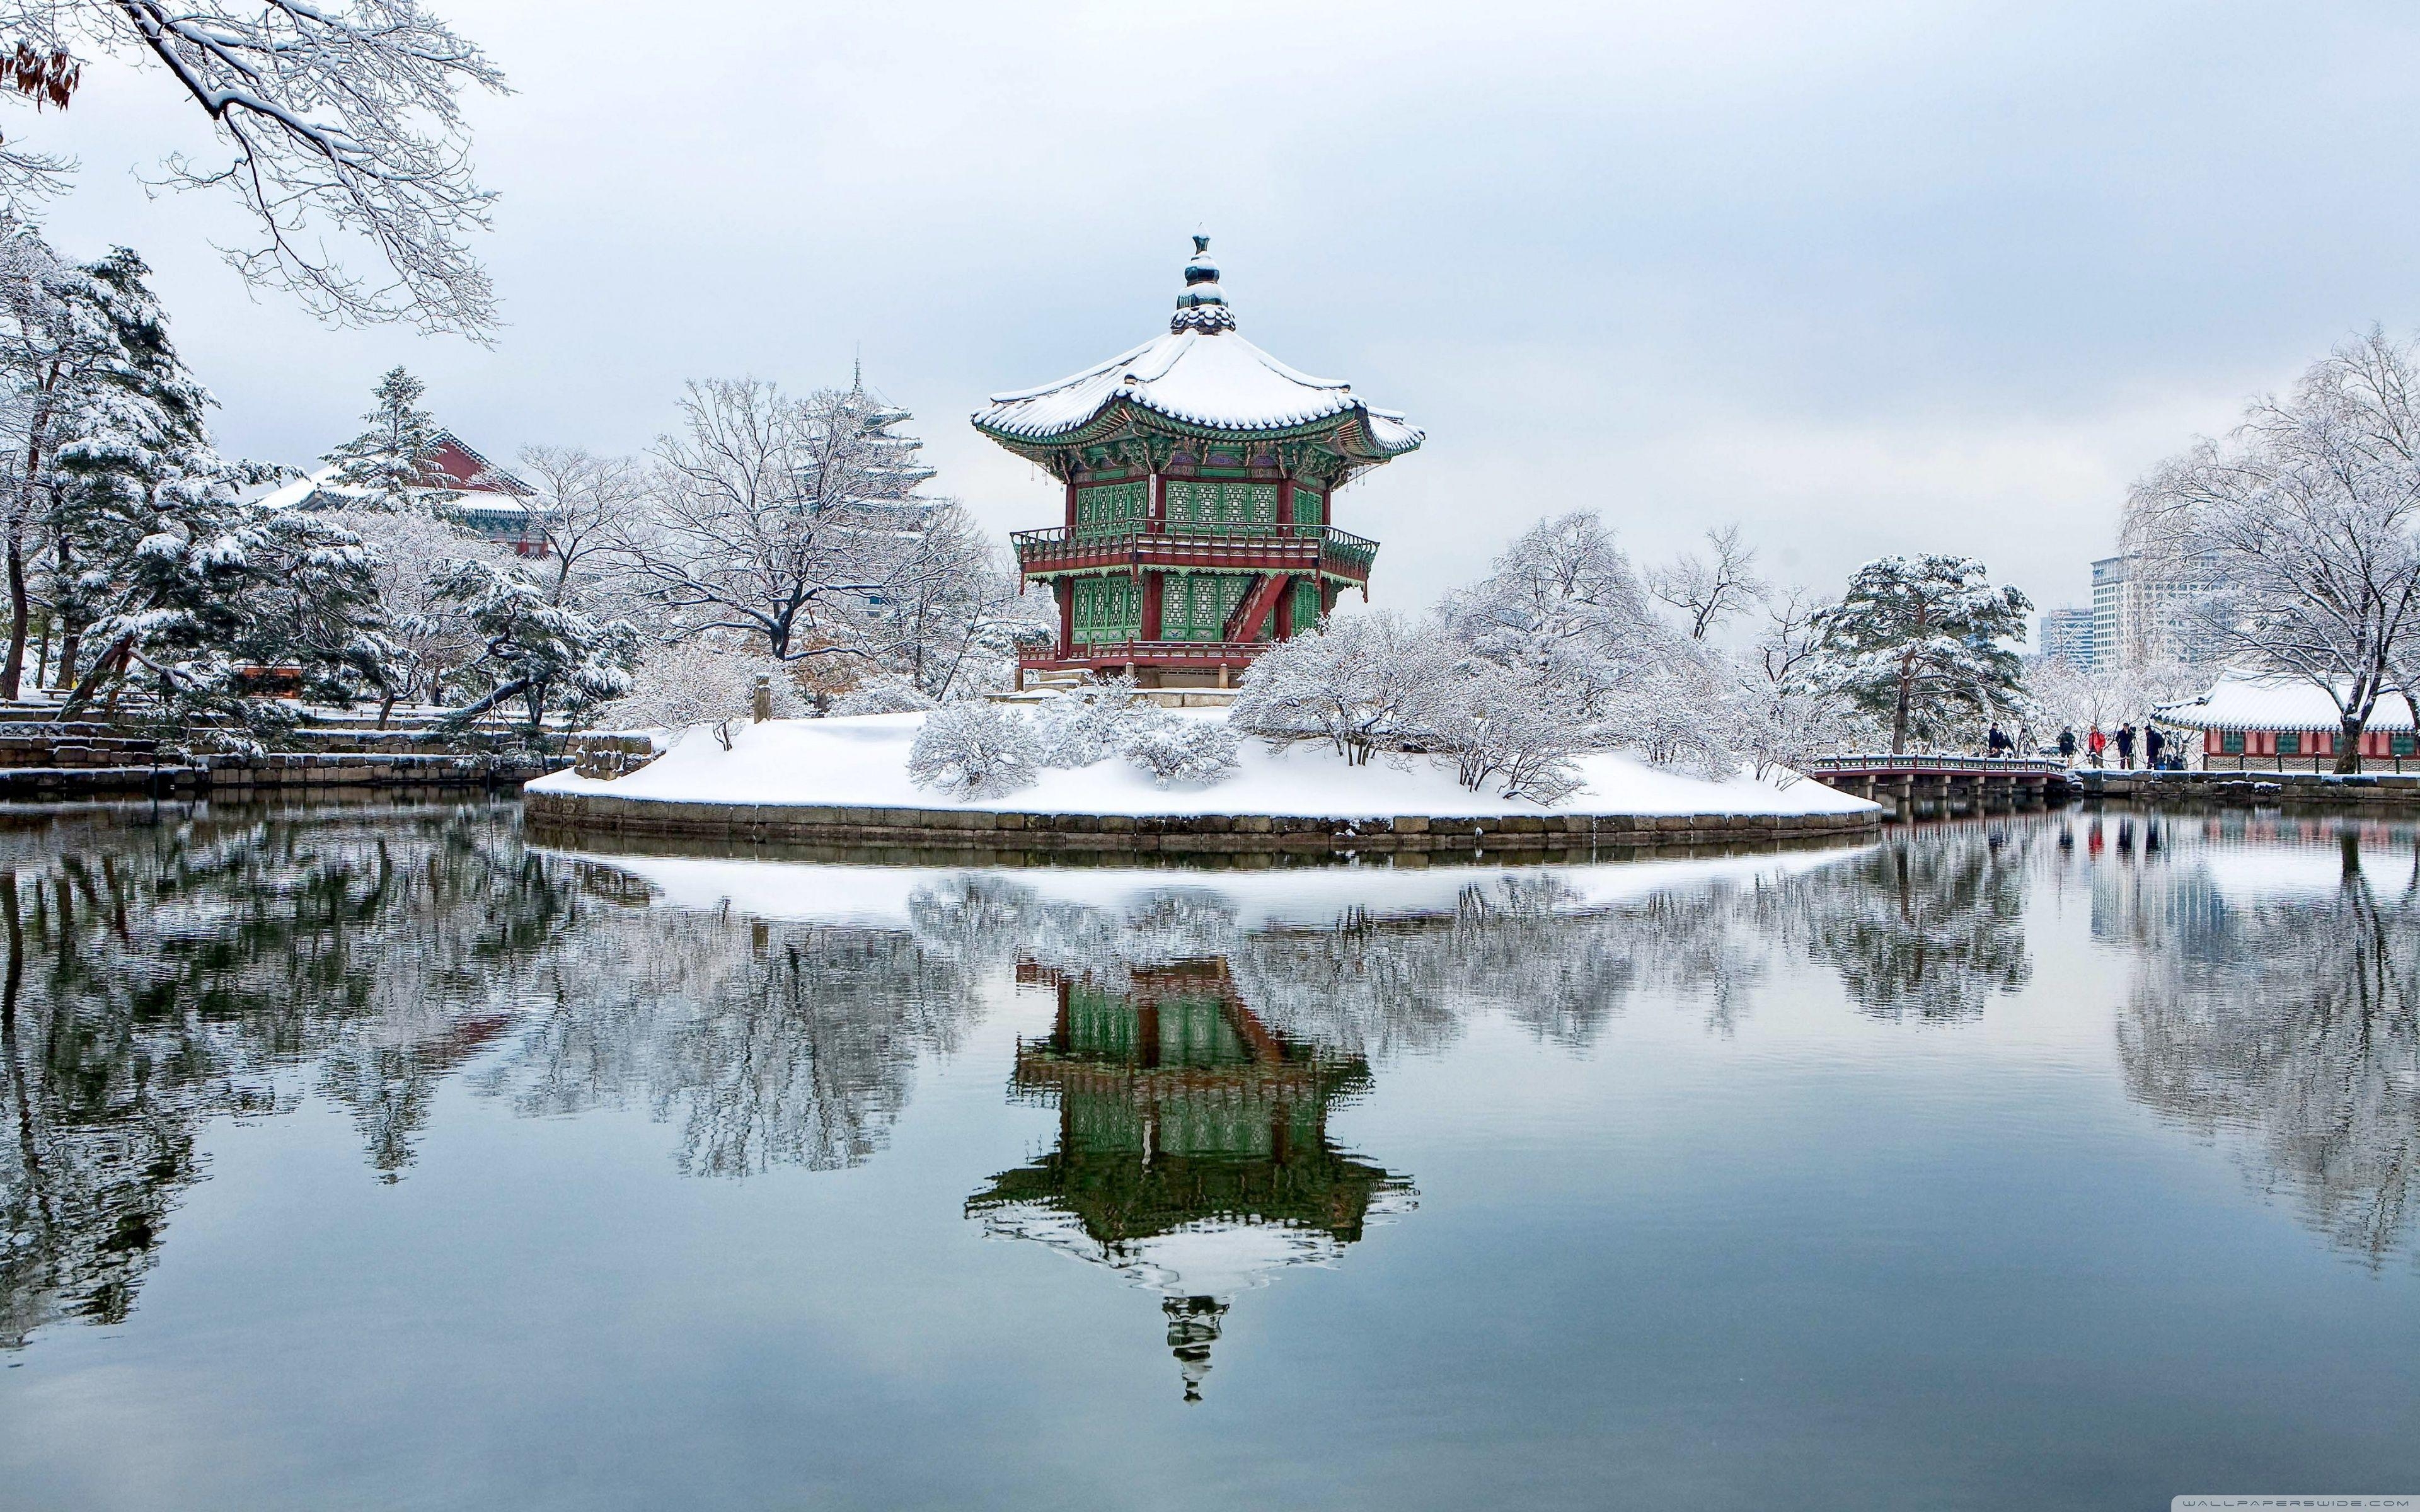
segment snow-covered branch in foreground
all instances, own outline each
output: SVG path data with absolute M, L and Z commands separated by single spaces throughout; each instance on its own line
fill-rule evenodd
M 2375 331 L 2310 367 L 2288 398 L 2266 397 L 2251 406 L 2242 425 L 2225 440 L 2204 440 L 2137 484 L 2128 501 L 2128 541 L 2149 574 L 2190 590 L 2203 638 L 2233 660 L 2309 682 L 2326 692 L 2339 709 L 2338 771 L 2357 771 L 2359 741 L 2382 694 L 2409 684 L 2420 649 L 2420 354 Z
M 320 317 L 341 325 L 397 321 L 483 340 L 496 323 L 492 286 L 466 239 L 488 226 L 493 195 L 473 181 L 458 94 L 466 84 L 505 93 L 503 73 L 473 46 L 414 0 L 354 0 L 339 7 L 264 0 L 0 0 L 0 34 L 71 59 L 88 51 L 162 69 L 208 117 L 229 157 L 205 164 L 180 152 L 165 158 L 161 184 L 224 188 L 244 205 L 258 227 L 251 243 L 221 250 L 247 281 L 291 291 Z M 325 243 L 326 232 L 365 246 L 386 275 L 369 280 L 349 271 Z M 21 165 L 17 182 L 39 181 L 55 162 Z

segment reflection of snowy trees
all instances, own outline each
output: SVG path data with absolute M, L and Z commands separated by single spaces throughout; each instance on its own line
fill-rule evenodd
M 2194 947 L 2140 950 L 2118 1033 L 2129 1095 L 2199 1134 L 2239 1133 L 2248 1139 L 2255 1180 L 2289 1194 L 2310 1224 L 2344 1247 L 2376 1257 L 2390 1254 L 2410 1237 L 2415 1182 L 2420 1182 L 2420 863 L 2397 863 L 2392 876 L 2372 876 L 2348 832 L 2341 884 L 2332 890 L 2229 907 L 2217 901 L 2189 920 Z M 2131 933 L 2175 928 L 2176 922 L 2148 909 L 2133 914 Z M 2194 890 L 2189 877 L 2170 886 L 2170 894 Z
M 551 952 L 530 996 L 547 1004 L 477 1084 L 532 1113 L 557 1114 L 643 1101 L 654 1116 L 681 1126 L 680 1168 L 700 1175 L 744 1175 L 784 1165 L 827 1170 L 858 1164 L 879 1148 L 883 1133 L 906 1104 L 917 1055 L 954 1048 L 976 1000 L 972 982 L 951 963 L 894 931 L 761 924 L 729 915 L 651 911 L 601 919 L 573 949 Z
M 290 1108 L 300 1092 L 297 1068 L 316 1061 L 321 1088 L 353 1113 L 376 1167 L 390 1173 L 407 1162 L 432 1081 L 499 1021 L 482 1012 L 487 965 L 520 938 L 551 937 L 573 912 L 571 895 L 487 823 L 449 810 L 289 825 L 240 820 L 136 827 L 67 818 L 0 837 L 0 922 L 8 950 L 0 1026 L 10 1128 L 0 1176 L 0 1341 L 54 1316 L 122 1317 L 179 1189 L 198 1177 L 194 1135 L 208 1118 Z
M 211 1117 L 282 1112 L 312 1090 L 349 1111 L 373 1169 L 391 1180 L 409 1165 L 442 1079 L 479 1060 L 474 1086 L 540 1113 L 637 1101 L 681 1128 L 683 1169 L 723 1174 L 790 1163 L 824 1168 L 865 1158 L 906 1100 L 916 1054 L 953 1045 L 976 996 L 960 968 L 900 932 L 771 926 L 736 917 L 655 910 L 626 872 L 524 851 L 507 820 L 490 810 L 374 809 L 280 819 L 208 817 L 152 826 L 66 818 L 0 834 L 0 1045 L 8 1137 L 0 1140 L 0 1348 L 53 1318 L 125 1316 L 180 1190 L 199 1177 L 195 1135 Z
M 2015 992 L 2031 978 L 2024 918 L 2030 877 L 2031 831 L 1935 829 L 1899 833 L 1842 866 L 1780 889 L 1774 899 L 1776 931 L 1805 956 L 1838 972 L 1850 998 L 1864 1011 L 1890 1019 L 1957 1020 L 1978 1015 L 1992 994 Z

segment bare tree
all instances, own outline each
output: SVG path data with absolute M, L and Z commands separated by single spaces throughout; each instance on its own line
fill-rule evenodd
M 997 547 L 960 504 L 937 502 L 921 529 L 912 570 L 902 573 L 898 590 L 869 606 L 865 620 L 869 654 L 884 668 L 909 679 L 928 697 L 945 702 L 972 681 L 1000 680 L 1016 654 L 1016 633 L 1023 623 L 1016 613 L 1023 587 L 1013 567 L 1001 563 Z
M 779 659 L 876 658 L 887 646 L 881 623 L 885 606 L 921 601 L 937 583 L 966 569 L 958 532 L 924 528 L 896 500 L 893 450 L 863 426 L 847 395 L 828 390 L 797 401 L 768 383 L 744 379 L 691 382 L 681 404 L 686 433 L 659 439 L 646 517 L 630 533 L 626 547 L 645 590 L 676 620 L 676 636 L 719 629 L 760 637 Z
M 2211 642 L 2265 671 L 2303 679 L 2326 692 L 2340 713 L 2335 770 L 2359 771 L 2359 743 L 2381 696 L 2404 683 L 2420 619 L 2420 371 L 2413 348 L 2375 330 L 2307 369 L 2288 398 L 2261 398 L 2225 441 L 2205 439 L 2138 483 L 2129 498 L 2128 544 L 2163 576 L 2192 590 L 2196 617 Z
M 1757 552 L 1742 542 L 1740 525 L 1733 524 L 1705 532 L 1711 558 L 1686 553 L 1648 576 L 1649 588 L 1656 598 L 1680 610 L 1687 620 L 1690 637 L 1699 640 L 1768 593 L 1770 584 L 1752 574 Z
M 535 492 L 525 498 L 527 538 L 543 545 L 547 568 L 539 576 L 551 602 L 561 605 L 582 596 L 582 589 L 594 589 L 626 543 L 647 501 L 647 480 L 641 468 L 626 457 L 598 457 L 581 449 L 533 446 L 518 454 L 523 479 Z
M 247 282 L 294 292 L 318 316 L 337 324 L 400 322 L 484 340 L 496 321 L 492 285 L 465 240 L 487 226 L 493 195 L 473 181 L 458 95 L 465 84 L 505 93 L 504 76 L 476 48 L 413 0 L 356 0 L 340 8 L 281 0 L 0 0 L 0 33 L 20 42 L 19 68 L 5 81 L 31 103 L 66 108 L 74 97 L 86 56 L 160 67 L 206 116 L 228 157 L 202 163 L 178 151 L 163 160 L 158 185 L 216 188 L 231 193 L 254 217 L 257 234 L 246 244 L 220 249 Z M 57 185 L 63 162 L 22 153 L 0 159 L 0 191 L 17 202 Z M 322 239 L 327 231 L 366 245 L 389 276 L 369 280 L 349 271 Z
M 1816 666 L 1823 634 L 1823 618 L 1838 602 L 1803 587 L 1792 586 L 1776 594 L 1769 590 L 1759 596 L 1767 615 L 1755 647 L 1756 664 L 1766 681 L 1776 686 L 1795 687 L 1807 681 Z

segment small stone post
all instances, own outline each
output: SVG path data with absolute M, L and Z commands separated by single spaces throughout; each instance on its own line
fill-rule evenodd
M 756 722 L 764 722 L 772 718 L 773 707 L 769 674 L 760 674 L 756 676 L 752 702 L 752 719 Z

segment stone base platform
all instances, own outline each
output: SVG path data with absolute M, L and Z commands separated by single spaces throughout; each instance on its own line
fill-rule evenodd
M 1600 815 L 1553 813 L 1480 818 L 1414 815 L 1356 820 L 1319 816 L 1225 815 L 1121 815 L 661 801 L 582 794 L 528 793 L 524 796 L 524 818 L 535 829 L 574 838 L 598 834 L 682 837 L 832 847 L 854 853 L 872 848 L 988 855 L 1005 860 L 1093 853 L 1209 856 L 1258 853 L 1435 855 L 1520 854 L 1605 859 L 1608 851 L 1763 847 L 1778 842 L 1829 843 L 1876 835 L 1883 822 L 1880 812 L 1799 815 Z

